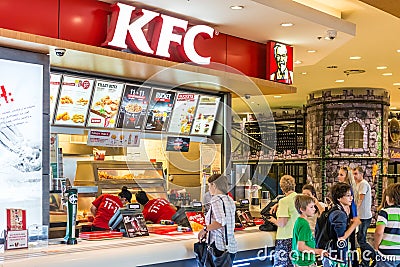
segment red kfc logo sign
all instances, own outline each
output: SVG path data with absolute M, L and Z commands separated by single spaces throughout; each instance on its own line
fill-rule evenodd
M 173 50 L 185 59 L 197 64 L 210 64 L 211 57 L 205 57 L 198 54 L 194 46 L 195 38 L 200 35 L 206 38 L 213 38 L 214 34 L 214 29 L 205 25 L 198 25 L 188 28 L 188 21 L 187 21 L 144 9 L 137 9 L 135 7 L 120 3 L 112 5 L 113 11 L 109 28 L 106 40 L 102 45 L 103 46 L 121 49 L 128 49 L 135 52 L 144 53 L 169 58 L 171 57 L 170 51 Z

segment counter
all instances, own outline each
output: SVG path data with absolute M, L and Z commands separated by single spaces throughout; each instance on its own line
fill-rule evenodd
M 74 267 L 84 267 L 93 266 L 98 267 L 121 266 L 196 266 L 194 261 L 193 244 L 198 240 L 194 234 L 188 234 L 176 236 L 168 236 L 152 234 L 150 236 L 144 237 L 115 239 L 113 240 L 93 241 L 79 240 L 78 244 L 73 246 L 61 245 L 50 245 L 46 248 L 29 249 L 8 251 L 0 255 L 0 266 L 3 267 Z M 245 262 L 251 261 L 246 266 L 266 265 L 265 252 L 266 248 L 273 248 L 275 240 L 275 232 L 260 232 L 257 227 L 252 227 L 241 231 L 235 232 L 235 236 L 238 242 L 238 253 L 234 264 L 241 265 Z

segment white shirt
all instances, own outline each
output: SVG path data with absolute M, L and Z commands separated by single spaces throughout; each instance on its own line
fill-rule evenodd
M 235 218 L 236 207 L 235 203 L 228 195 L 216 195 L 211 198 L 211 206 L 210 210 L 206 213 L 206 223 L 208 226 L 211 222 L 216 221 L 224 227 L 209 232 L 210 236 L 210 245 L 214 242 L 217 249 L 223 251 L 226 249 L 231 253 L 237 253 L 237 244 L 236 240 L 234 236 Z M 226 246 L 225 231 L 225 226 L 226 226 L 228 238 L 228 246 Z M 223 200 L 225 206 L 225 210 L 226 214 L 224 212 L 223 205 L 221 199 Z M 210 215 L 212 211 L 212 216 L 210 222 Z

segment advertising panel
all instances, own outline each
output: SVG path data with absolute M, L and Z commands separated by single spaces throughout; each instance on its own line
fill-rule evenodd
M 95 86 L 91 104 L 89 112 L 89 116 L 88 121 L 86 126 L 90 127 L 111 128 L 115 127 L 118 110 L 119 108 L 121 95 L 125 84 L 120 83 L 105 81 L 97 80 Z
M 64 75 L 61 87 L 60 95 L 58 101 L 57 111 L 56 116 L 54 120 L 54 125 L 82 126 L 84 127 L 89 104 L 89 102 L 93 89 L 94 79 Z
M 138 85 L 126 84 L 124 92 L 122 98 L 118 116 L 117 127 L 118 128 L 134 129 L 138 130 L 142 129 L 142 126 L 145 118 L 147 107 L 149 103 L 151 88 L 149 87 Z
M 146 123 L 145 130 L 158 131 L 156 132 L 166 131 L 174 104 L 175 93 L 176 92 L 162 89 L 154 89 L 153 89 L 148 110 Z
M 288 84 L 293 84 L 293 47 L 288 45 L 272 41 L 270 41 L 266 44 L 267 48 L 267 59 L 266 63 L 267 79 L 277 82 Z
M 0 167 L 1 171 L 0 188 L 0 231 L 6 229 L 6 208 L 14 208 L 26 210 L 26 225 L 42 225 L 42 179 L 43 105 L 44 70 L 43 65 L 0 59 Z
M 50 122 L 52 122 L 56 106 L 56 103 L 58 95 L 61 82 L 62 75 L 61 74 L 57 74 L 51 73 L 50 76 Z
M 199 96 L 198 94 L 190 93 L 181 93 L 183 92 L 177 94 L 177 96 L 172 114 L 171 119 L 169 126 L 168 132 L 175 133 L 185 134 L 189 134 L 191 129 L 198 100 Z
M 216 115 L 219 107 L 220 97 L 210 96 L 200 96 L 199 104 L 196 111 L 195 118 L 191 131 L 191 135 L 200 135 L 211 136 L 212 130 L 215 120 Z

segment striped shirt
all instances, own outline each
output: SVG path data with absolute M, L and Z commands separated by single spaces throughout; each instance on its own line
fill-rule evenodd
M 236 207 L 235 203 L 231 198 L 226 195 L 216 195 L 211 197 L 211 209 L 207 212 L 205 220 L 207 225 L 211 222 L 216 221 L 224 227 L 209 232 L 210 236 L 210 245 L 214 242 L 217 249 L 223 251 L 226 249 L 231 253 L 237 253 L 237 243 L 234 236 L 235 218 Z M 228 246 L 225 245 L 226 242 L 225 237 L 225 225 L 227 228 L 228 242 Z M 223 206 L 221 198 L 224 202 L 226 214 L 224 212 Z M 212 217 L 210 221 L 210 215 L 212 209 Z
M 376 225 L 384 225 L 385 227 L 382 240 L 379 246 L 379 250 L 382 254 L 387 255 L 400 255 L 400 206 L 389 206 L 379 211 Z

